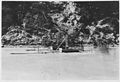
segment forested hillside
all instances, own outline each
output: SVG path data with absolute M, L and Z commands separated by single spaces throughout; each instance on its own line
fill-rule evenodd
M 62 47 L 75 46 L 75 44 L 92 44 L 95 46 L 99 46 L 107 44 L 110 45 L 118 45 L 119 41 L 118 42 L 119 34 L 119 2 L 117 1 L 91 2 L 75 2 L 77 1 L 71 2 L 35 2 L 28 2 L 16 1 L 18 2 L 12 1 L 3 1 L 2 4 L 2 44 L 5 45 L 34 45 L 53 46 Z

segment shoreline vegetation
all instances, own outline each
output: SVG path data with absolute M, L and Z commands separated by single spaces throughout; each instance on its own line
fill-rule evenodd
M 16 45 L 20 45 L 20 47 L 25 47 L 22 45 L 33 45 L 33 47 L 37 47 L 41 46 L 44 47 L 48 47 L 48 48 L 52 46 L 53 50 L 57 50 L 60 48 L 65 49 L 69 49 L 79 47 L 79 49 L 83 50 L 84 52 L 84 47 L 91 45 L 96 48 L 102 47 L 117 46 L 119 45 L 119 5 L 117 1 L 113 2 L 98 2 L 100 3 L 94 2 L 85 2 L 87 3 L 81 2 L 77 2 L 71 1 L 67 2 L 61 1 L 59 3 L 52 1 L 54 2 L 35 1 L 37 2 L 11 2 L 3 1 L 2 4 L 2 18 L 3 16 L 2 23 L 2 39 L 1 37 L 2 43 L 2 48 L 6 45 L 13 45 L 19 47 Z

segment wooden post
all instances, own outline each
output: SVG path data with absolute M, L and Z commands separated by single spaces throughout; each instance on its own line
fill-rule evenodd
M 69 45 L 68 47 L 68 35 L 66 35 L 65 45 L 65 49 L 68 49 Z
M 38 46 L 38 54 L 39 52 L 39 44 Z

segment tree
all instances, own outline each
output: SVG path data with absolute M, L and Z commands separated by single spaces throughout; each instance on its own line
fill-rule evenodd
M 61 41 L 57 43 L 61 44 L 59 43 L 62 42 L 60 39 L 64 40 L 65 44 L 65 48 L 68 48 L 69 46 L 70 38 L 69 37 L 76 39 L 76 38 L 81 37 L 79 35 L 81 31 L 82 28 L 84 28 L 84 21 L 82 24 L 81 19 L 81 17 L 86 16 L 85 14 L 80 11 L 80 8 L 77 8 L 75 3 L 73 2 L 66 2 L 68 3 L 64 3 L 63 7 L 64 5 L 64 10 L 63 11 L 59 13 L 55 13 L 54 15 L 54 13 L 51 15 L 53 22 L 57 24 L 57 28 L 59 29 L 59 34 L 62 32 L 64 34 L 62 38 L 59 38 L 59 41 Z
M 90 35 L 88 41 L 89 43 L 91 39 L 92 40 L 94 45 L 97 46 L 103 46 L 107 47 L 107 45 L 111 45 L 111 43 L 114 47 L 115 44 L 119 44 L 115 41 L 118 39 L 119 29 L 119 23 L 117 19 L 116 18 L 112 18 L 109 17 L 102 19 L 97 22 L 97 24 L 94 24 L 94 22 L 91 26 L 87 26 L 87 27 L 90 31 Z

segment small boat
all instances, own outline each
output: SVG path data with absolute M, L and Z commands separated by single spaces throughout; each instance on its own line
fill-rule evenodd
M 64 49 L 61 51 L 67 53 L 72 52 L 80 52 L 80 50 L 76 49 Z

